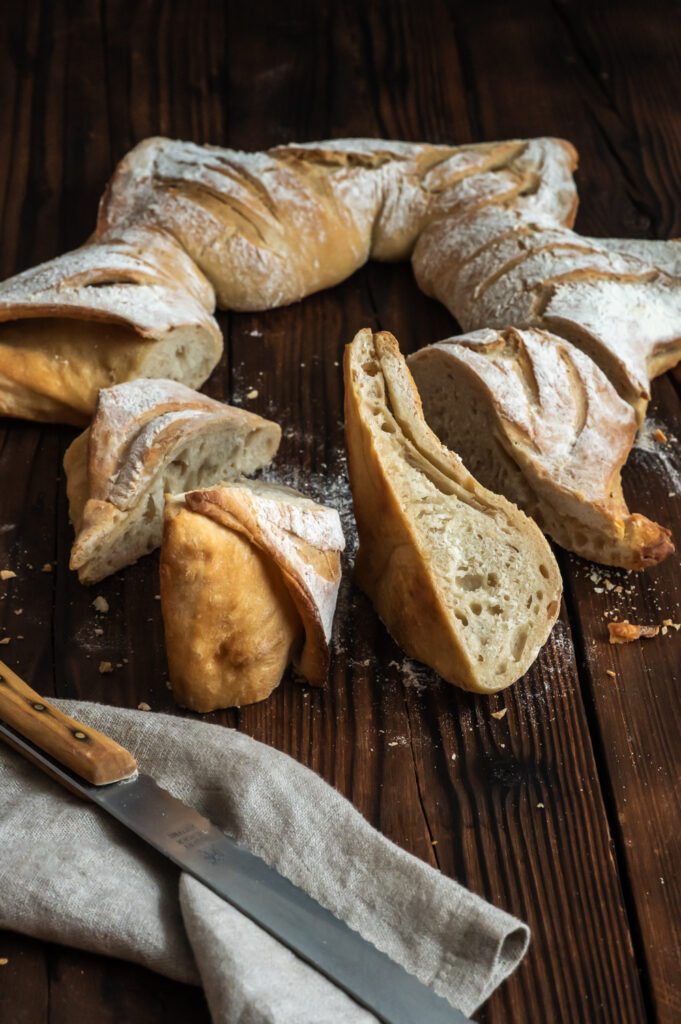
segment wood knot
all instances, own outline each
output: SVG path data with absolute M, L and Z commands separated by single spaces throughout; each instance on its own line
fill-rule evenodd
M 74 730 L 73 733 L 74 738 L 81 741 L 87 740 L 87 735 L 82 731 L 78 730 Z

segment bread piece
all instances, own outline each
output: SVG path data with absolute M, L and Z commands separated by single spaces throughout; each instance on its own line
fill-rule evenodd
M 412 258 L 418 285 L 428 294 L 443 301 L 466 331 L 487 328 L 540 327 L 562 336 L 587 353 L 607 375 L 623 399 L 633 406 L 640 426 L 650 397 L 650 380 L 675 365 L 681 357 L 681 243 L 583 238 L 566 227 L 530 216 L 515 203 L 509 210 L 490 205 L 481 214 L 462 210 L 430 226 L 421 234 Z
M 293 490 L 257 481 L 239 481 L 166 499 L 165 525 L 161 557 L 161 593 L 171 685 L 177 702 L 200 712 L 264 700 L 274 690 L 291 660 L 297 671 L 313 685 L 322 685 L 328 673 L 329 642 L 341 573 L 340 558 L 344 540 L 337 511 L 315 503 Z
M 164 492 L 174 493 L 251 473 L 270 462 L 278 448 L 281 432 L 278 425 L 250 412 L 223 404 L 171 380 L 136 380 L 100 391 L 93 424 L 69 446 L 64 457 L 70 517 L 76 532 L 70 563 L 82 583 L 91 584 L 129 565 L 161 544 Z
M 475 692 L 493 693 L 511 684 L 529 668 L 557 618 L 562 588 L 559 572 L 549 546 L 536 525 L 504 498 L 487 491 L 471 476 L 457 455 L 442 446 L 423 420 L 419 396 L 393 336 L 363 329 L 345 351 L 346 433 L 349 472 L 360 543 L 355 566 L 358 583 L 367 592 L 391 634 L 409 655 L 427 663 L 448 681 Z
M 620 471 L 632 447 L 636 431 L 635 411 L 618 394 L 605 375 L 589 357 L 564 340 L 543 331 L 508 329 L 504 331 L 485 330 L 449 339 L 418 351 L 408 359 L 428 424 L 446 446 L 456 451 L 481 483 L 513 500 L 562 546 L 592 561 L 639 570 L 658 563 L 674 550 L 669 531 L 641 515 L 629 513 L 621 488 Z
M 296 301 L 315 291 L 341 282 L 370 258 L 396 260 L 408 258 L 420 232 L 429 223 L 460 207 L 478 208 L 489 202 L 515 201 L 520 208 L 553 217 L 557 223 L 572 223 L 577 202 L 572 174 L 577 160 L 571 145 L 556 139 L 517 140 L 457 147 L 367 139 L 348 139 L 279 147 L 262 153 L 249 153 L 154 137 L 139 144 L 119 163 L 100 205 L 98 232 L 129 223 L 159 225 L 177 239 L 213 284 L 219 307 L 237 310 L 267 309 Z
M 0 285 L 0 414 L 39 420 L 86 424 L 93 414 L 99 389 L 137 377 L 167 377 L 198 387 L 208 378 L 222 351 L 222 336 L 212 313 L 215 304 L 212 288 L 190 259 L 171 238 L 161 232 L 129 228 L 118 237 L 116 233 L 11 278 Z

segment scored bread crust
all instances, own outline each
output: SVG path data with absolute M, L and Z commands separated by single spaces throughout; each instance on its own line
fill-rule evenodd
M 530 217 L 519 207 L 505 209 L 491 205 L 479 214 L 461 211 L 428 227 L 420 236 L 411 259 L 418 285 L 429 295 L 443 302 L 467 332 L 483 328 L 538 327 L 562 336 L 590 356 L 608 376 L 620 395 L 633 406 L 640 426 L 650 397 L 650 380 L 677 364 L 681 355 L 681 241 L 645 242 L 586 238 L 557 223 Z
M 98 231 L 107 231 L 122 223 L 159 224 L 180 242 L 214 286 L 219 307 L 237 310 L 262 310 L 294 302 L 315 291 L 341 282 L 369 259 L 396 260 L 408 258 L 420 232 L 431 221 L 459 207 L 479 208 L 490 202 L 515 202 L 522 209 L 552 217 L 559 223 L 572 223 L 577 206 L 573 175 L 577 154 L 569 144 L 557 139 L 516 140 L 455 147 L 371 139 L 347 139 L 277 147 L 266 152 L 248 153 L 163 138 L 150 138 L 139 144 L 119 164 L 100 203 Z
M 471 691 L 491 693 L 510 685 L 529 668 L 557 618 L 562 588 L 560 575 L 550 548 L 537 526 L 506 499 L 485 489 L 468 472 L 458 456 L 444 447 L 424 422 L 419 396 L 394 337 L 386 332 L 374 334 L 368 329 L 359 332 L 345 352 L 346 403 L 345 407 L 348 466 L 360 544 L 355 564 L 357 582 L 368 594 L 390 633 L 409 655 L 430 665 L 446 680 Z
M 543 331 L 508 329 L 504 331 L 486 330 L 451 338 L 417 351 L 408 361 L 423 404 L 425 419 L 443 443 L 457 452 L 480 481 L 516 503 L 562 546 L 593 561 L 639 570 L 656 564 L 675 550 L 668 530 L 638 514 L 630 514 L 622 493 L 620 471 L 630 452 L 637 429 L 633 408 L 619 396 L 605 375 L 586 355 L 564 340 Z
M 322 685 L 327 676 L 330 656 L 329 643 L 341 574 L 340 555 L 345 543 L 337 511 L 314 502 L 292 489 L 257 481 L 240 480 L 166 499 L 166 523 L 161 556 L 162 604 L 166 633 L 171 682 L 178 701 L 199 711 L 264 699 L 278 683 L 289 661 L 311 685 Z M 216 601 L 221 608 L 218 616 L 212 610 L 187 622 L 188 606 L 210 606 Z M 178 540 L 178 501 L 183 505 L 183 540 Z M 185 555 L 189 549 L 192 566 L 188 565 Z
M 85 425 L 93 414 L 99 389 L 136 377 L 171 377 L 193 387 L 202 384 L 218 361 L 222 350 L 221 332 L 213 316 L 214 290 L 184 251 L 167 234 L 130 227 L 25 272 L 0 284 L 0 414 Z
M 260 310 L 287 304 L 345 279 L 370 257 L 387 260 L 406 259 L 425 225 L 458 209 L 483 209 L 487 203 L 508 204 L 564 225 L 572 223 L 577 202 L 573 176 L 577 156 L 569 143 L 549 138 L 452 147 L 371 139 L 351 139 L 278 147 L 258 154 L 153 137 L 139 144 L 119 163 L 101 201 L 96 234 L 82 247 L 0 284 L 0 413 L 32 419 L 85 424 L 92 414 L 98 389 L 138 377 L 168 377 L 197 388 L 206 380 L 221 355 L 222 337 L 212 314 L 216 305 L 233 310 Z
M 71 444 L 64 456 L 70 517 L 76 533 L 70 563 L 82 583 L 91 584 L 130 564 L 161 544 L 164 493 L 209 484 L 217 480 L 252 473 L 271 461 L 280 443 L 281 431 L 278 425 L 246 410 L 228 406 L 170 380 L 135 380 L 100 391 L 92 425 Z

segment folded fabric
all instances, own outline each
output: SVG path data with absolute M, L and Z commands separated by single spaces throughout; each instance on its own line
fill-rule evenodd
M 515 968 L 528 948 L 528 927 L 405 852 L 374 830 L 346 799 L 294 759 L 233 730 L 181 718 L 69 701 L 54 701 L 64 711 L 115 738 L 135 755 L 141 770 L 152 774 L 163 787 L 193 806 L 263 858 L 466 1014 L 471 1014 Z M 370 1024 L 375 1018 L 244 916 L 190 876 L 185 875 L 107 815 L 68 793 L 0 742 L 0 926 L 41 938 L 135 961 L 172 978 L 204 987 L 214 1022 L 232 1024 Z

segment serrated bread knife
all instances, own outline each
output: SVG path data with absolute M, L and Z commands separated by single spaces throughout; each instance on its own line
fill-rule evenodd
M 46 702 L 11 670 L 0 661 L 0 737 L 65 787 L 102 808 L 182 869 L 192 875 L 307 962 L 385 1024 L 472 1024 L 465 1016 L 258 857 L 234 841 L 204 817 L 159 786 L 152 777 L 138 771 L 134 757 L 111 738 L 72 719 Z

